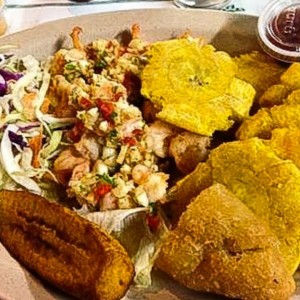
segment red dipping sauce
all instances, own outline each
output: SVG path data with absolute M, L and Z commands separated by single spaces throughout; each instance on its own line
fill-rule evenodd
M 269 3 L 264 10 L 258 20 L 258 32 L 260 44 L 265 51 L 267 53 L 277 59 L 287 62 L 291 62 L 300 61 L 300 0 L 288 0 L 284 1 L 276 0 Z

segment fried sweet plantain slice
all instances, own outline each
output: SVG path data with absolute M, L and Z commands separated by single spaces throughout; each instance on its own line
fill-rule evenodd
M 285 266 L 283 258 L 278 248 L 278 240 L 267 226 L 258 218 L 235 196 L 221 184 L 216 184 L 204 190 L 189 205 L 181 217 L 177 227 L 171 231 L 163 243 L 156 262 L 157 266 L 182 284 L 192 289 L 225 295 L 231 298 L 266 300 L 287 300 L 295 290 L 295 283 Z
M 84 219 L 75 213 L 55 203 L 51 203 L 40 196 L 20 191 L 9 191 L 1 190 L 0 195 L 0 240 L 14 258 L 55 286 L 76 297 L 83 299 L 117 300 L 125 294 L 133 278 L 134 272 L 133 265 L 128 255 L 119 242 L 111 237 L 98 226 Z
M 218 51 L 211 45 L 199 46 L 196 40 L 189 38 L 159 42 L 152 44 L 148 53 L 149 58 L 148 63 L 143 70 L 141 75 L 142 85 L 142 94 L 153 102 L 160 110 L 156 117 L 167 122 L 201 135 L 211 136 L 217 130 L 226 130 L 230 128 L 235 120 L 247 116 L 253 101 L 255 94 L 254 88 L 249 84 L 239 79 L 235 78 L 237 68 L 231 57 L 225 52 Z

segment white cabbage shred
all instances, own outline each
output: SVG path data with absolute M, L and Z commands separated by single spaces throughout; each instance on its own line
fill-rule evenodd
M 9 138 L 9 131 L 14 132 L 12 133 L 17 133 L 19 128 L 13 124 L 9 124 L 5 130 L 1 141 L 0 150 L 0 158 L 3 168 L 6 172 L 14 181 L 27 189 L 32 192 L 40 194 L 41 190 L 37 183 L 32 179 L 28 177 L 28 173 L 24 170 L 16 160 L 12 148 L 12 143 Z
M 94 212 L 89 212 L 87 206 L 83 205 L 81 209 L 75 211 L 83 217 L 99 225 L 110 234 L 120 241 L 131 257 L 135 266 L 135 276 L 134 281 L 136 286 L 141 287 L 148 287 L 152 285 L 151 272 L 158 252 L 162 237 L 168 232 L 168 230 L 163 220 L 159 231 L 155 233 L 151 233 L 147 224 L 146 223 L 146 215 L 150 208 L 140 207 L 131 209 Z

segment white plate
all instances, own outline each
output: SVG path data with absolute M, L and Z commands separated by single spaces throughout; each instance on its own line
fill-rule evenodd
M 140 23 L 142 39 L 150 41 L 167 39 L 181 34 L 187 30 L 191 31 L 193 36 L 203 36 L 209 42 L 215 45 L 217 49 L 226 51 L 233 55 L 259 49 L 256 36 L 256 28 L 257 18 L 253 16 L 206 10 L 184 10 L 171 8 L 165 9 L 135 10 L 91 15 L 65 19 L 41 25 L 35 28 L 1 38 L 0 45 L 14 44 L 20 47 L 16 52 L 21 55 L 31 54 L 40 59 L 52 54 L 58 49 L 70 45 L 69 33 L 74 26 L 79 26 L 83 28 L 82 41 L 87 42 L 97 38 L 111 38 L 130 28 L 133 23 Z M 11 258 L 4 248 L 0 245 L 0 299 L 11 300 L 27 300 L 36 299 L 40 300 L 61 299 L 70 299 L 70 298 L 42 283 L 19 265 L 16 261 Z M 224 299 L 223 297 L 193 292 L 180 286 L 163 274 L 154 272 L 154 280 L 153 289 L 145 290 L 139 290 L 131 289 L 124 299 L 130 300 L 137 299 L 150 299 L 173 300 L 177 299 L 192 300 Z M 299 287 L 297 294 L 293 299 L 300 299 Z

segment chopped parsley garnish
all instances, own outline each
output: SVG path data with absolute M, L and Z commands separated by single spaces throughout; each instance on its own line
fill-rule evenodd
M 65 69 L 70 70 L 75 70 L 76 69 L 76 65 L 72 63 L 69 63 L 65 65 Z
M 114 120 L 117 116 L 117 114 L 114 110 L 110 115 L 110 118 L 113 122 Z
M 103 173 L 105 174 L 100 175 L 100 178 L 113 186 L 114 186 L 116 185 L 115 180 L 112 176 L 111 178 L 107 173 Z
M 95 64 L 95 68 L 104 68 L 108 66 L 107 62 L 106 61 L 102 59 L 103 60 L 96 61 Z
M 111 177 L 106 173 L 102 174 L 98 174 L 96 175 L 96 179 L 109 184 L 113 187 L 117 186 L 116 185 L 115 180 L 113 177 Z
M 118 133 L 116 129 L 114 129 L 110 131 L 108 135 L 108 138 L 111 140 L 115 139 L 117 137 Z

